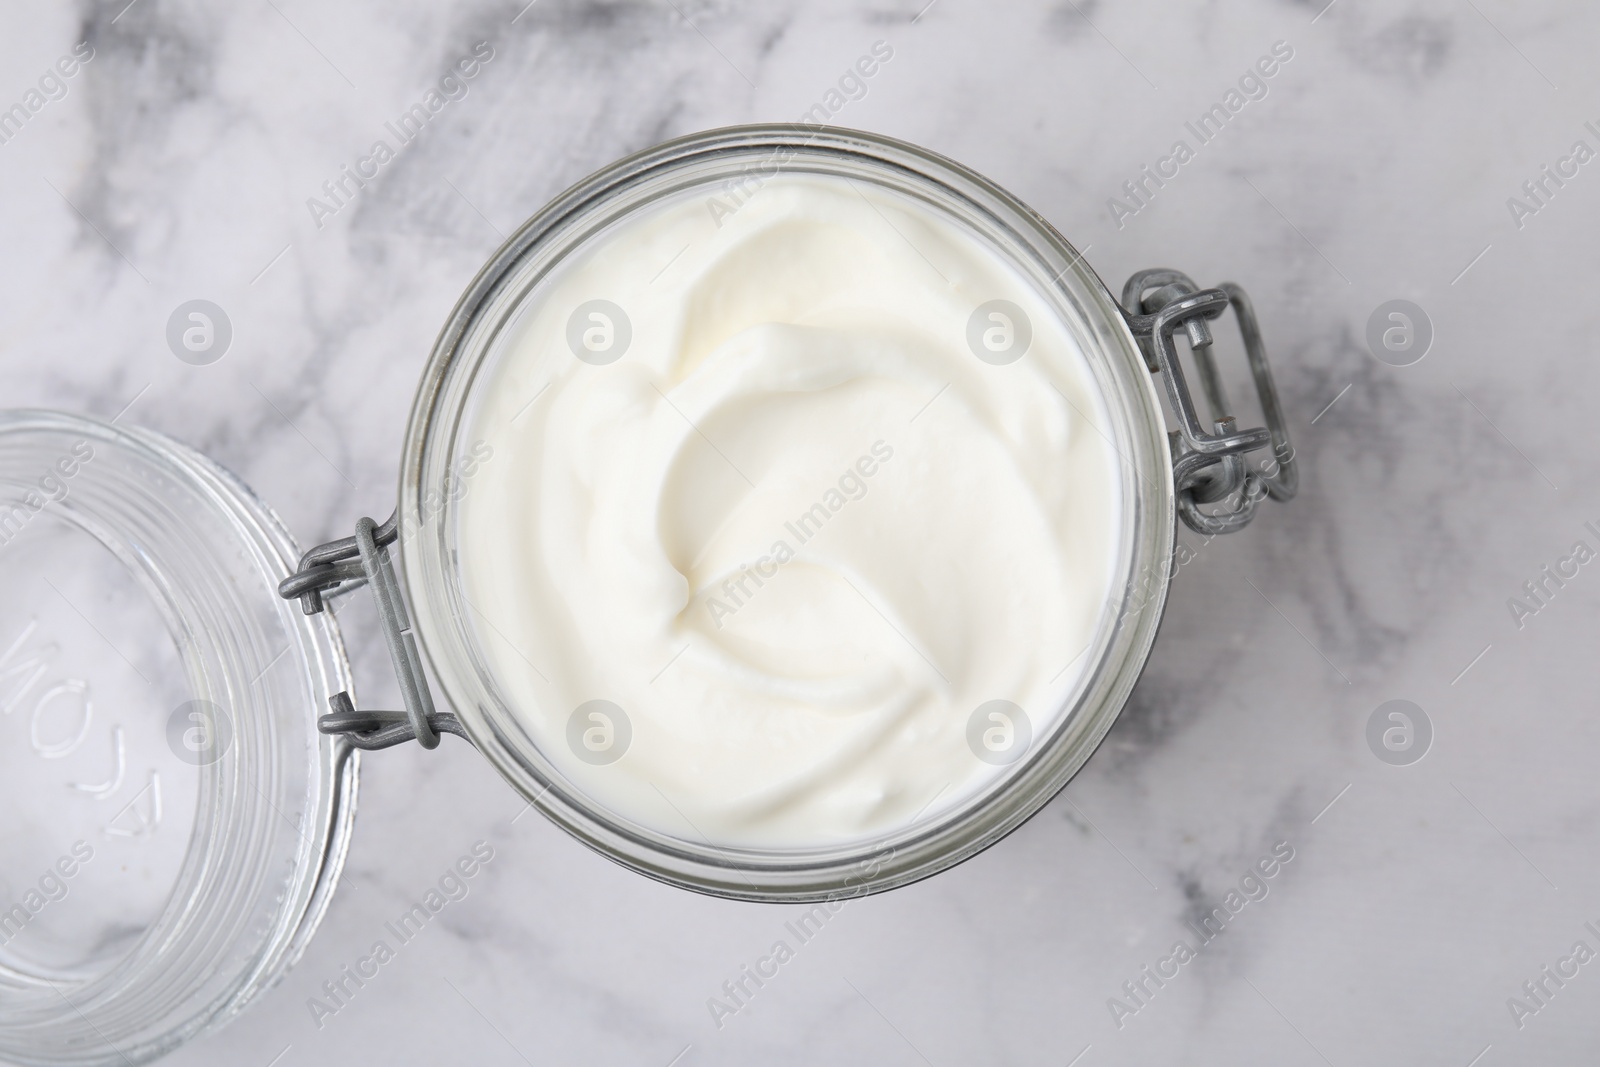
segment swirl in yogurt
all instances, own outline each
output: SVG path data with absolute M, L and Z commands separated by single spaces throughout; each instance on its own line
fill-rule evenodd
M 578 790 L 626 821 L 691 842 L 774 850 L 805 849 L 878 837 L 959 808 L 1019 765 L 992 756 L 1007 743 L 1047 738 L 1090 666 L 1083 655 L 1106 618 L 1118 542 L 1121 487 L 1101 396 L 1082 347 L 1058 310 L 999 252 L 952 219 L 909 197 L 868 183 L 817 174 L 775 176 L 731 213 L 708 211 L 705 191 L 651 204 L 615 223 L 531 293 L 486 373 L 465 439 L 490 441 L 495 451 L 460 504 L 458 533 L 465 592 L 496 688 L 544 753 Z M 979 716 L 993 700 L 1022 710 L 1026 724 Z

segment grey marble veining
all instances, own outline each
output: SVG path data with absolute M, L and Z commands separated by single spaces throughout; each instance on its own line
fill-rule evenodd
M 1600 1055 L 1600 968 L 1586 966 L 1520 1027 L 1506 1003 L 1600 919 L 1594 633 L 1600 582 L 1587 567 L 1519 629 L 1506 602 L 1600 517 L 1593 453 L 1599 163 L 1587 163 L 1536 203 L 1521 188 L 1583 141 L 1600 150 L 1600 84 L 1591 61 L 1600 12 L 1578 3 L 1441 0 L 1164 4 L 1149 0 L 732 4 L 683 0 L 211 4 L 115 0 L 0 15 L 0 107 L 10 106 L 56 58 L 86 40 L 95 56 L 0 149 L 0 380 L 6 403 L 123 416 L 190 442 L 241 475 L 310 543 L 390 508 L 408 403 L 436 330 L 479 265 L 523 218 L 592 169 L 664 138 L 726 123 L 799 118 L 878 39 L 895 54 L 833 121 L 923 143 L 995 178 L 1055 223 L 1114 287 L 1134 269 L 1161 264 L 1248 286 L 1260 311 L 1302 463 L 1302 495 L 1236 536 L 1190 545 L 1150 667 L 1104 747 L 1062 795 L 1001 846 L 931 881 L 848 905 L 720 1029 L 706 1002 L 782 935 L 789 910 L 704 899 L 627 874 L 540 821 L 466 745 L 368 759 L 347 880 L 303 962 L 234 1024 L 170 1057 L 171 1064 L 509 1063 L 1358 1064 L 1581 1063 Z M 465 899 L 449 907 L 334 1016 L 315 1021 L 307 1001 L 478 839 L 496 850 Z M 319 220 L 307 204 L 481 40 L 494 57 L 349 203 Z M 1254 901 L 1130 1016 L 1107 1006 L 1233 890 L 1278 841 L 1295 851 Z M 189 367 L 166 349 L 164 323 L 178 303 L 203 296 L 227 309 L 235 339 L 220 363 Z M 1385 766 L 1363 738 L 1371 711 L 1395 697 L 1417 702 L 1434 723 L 1433 751 L 1411 767 Z M 1393 368 L 1367 352 L 1367 316 L 1395 297 L 1424 307 L 1436 337 L 1421 363 Z M 1206 144 L 1186 131 L 1280 41 L 1293 54 Z M 371 700 L 394 699 L 377 634 L 351 617 L 346 638 Z M 1194 156 L 1140 204 L 1122 190 L 1183 138 Z

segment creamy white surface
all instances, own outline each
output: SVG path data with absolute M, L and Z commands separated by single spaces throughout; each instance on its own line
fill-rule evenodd
M 477 474 L 459 515 L 460 563 L 490 664 L 509 703 L 550 758 L 591 796 L 638 824 L 691 840 L 765 847 L 811 846 L 882 834 L 961 803 L 1007 770 L 974 757 L 967 722 L 978 705 L 999 698 L 1023 707 L 1037 738 L 1047 732 L 1090 657 L 1079 658 L 1105 608 L 1118 527 L 1119 487 L 1100 402 L 1082 352 L 1019 272 L 972 236 L 920 204 L 858 181 L 787 174 L 767 183 L 730 216 L 711 212 L 704 191 L 617 222 L 598 245 L 532 294 L 465 437 L 492 442 L 496 457 Z M 1022 307 L 1034 330 L 1025 356 L 1001 367 L 976 358 L 966 325 L 977 306 L 998 297 Z M 620 759 L 597 767 L 577 758 L 568 742 L 568 719 L 579 705 L 600 698 L 623 708 L 633 735 Z M 632 340 L 618 361 L 600 367 L 576 358 L 567 341 L 573 309 L 600 298 L 624 309 Z

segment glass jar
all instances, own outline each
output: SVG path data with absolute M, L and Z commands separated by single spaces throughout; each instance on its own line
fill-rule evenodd
M 878 840 L 844 847 L 775 851 L 720 846 L 652 831 L 594 803 L 540 751 L 480 653 L 480 638 L 461 586 L 458 500 L 443 488 L 473 445 L 463 435 L 476 399 L 474 389 L 504 350 L 516 316 L 547 279 L 620 220 L 664 198 L 708 198 L 775 173 L 832 175 L 885 188 L 945 217 L 1001 253 L 1048 299 L 1086 353 L 1110 415 L 1109 433 L 1123 458 L 1117 574 L 1130 575 L 1171 554 L 1173 499 L 1145 488 L 1172 484 L 1158 396 L 1114 301 L 1066 242 L 1034 214 L 986 180 L 920 149 L 863 134 L 766 129 L 717 132 L 673 142 L 616 163 L 564 193 L 519 231 L 485 267 L 455 310 L 429 363 L 407 431 L 399 512 L 406 538 L 401 571 L 421 646 L 443 695 L 479 748 L 520 792 L 580 840 L 632 868 L 678 885 L 734 898 L 803 900 L 890 888 L 958 862 L 991 843 L 1025 820 L 1072 776 L 1107 730 L 1144 664 L 1160 615 L 1159 597 L 1144 611 L 1127 616 L 1108 603 L 1087 654 L 1096 664 L 1056 732 L 998 784 L 957 810 Z
M 1205 321 L 1238 302 L 1213 290 L 1207 298 L 1175 271 L 1137 275 L 1129 299 L 1142 305 L 1131 318 L 1073 248 L 1037 214 L 985 178 L 915 146 L 860 132 L 775 126 L 718 130 L 673 141 L 620 161 L 566 191 L 520 229 L 486 265 L 458 304 L 437 342 L 412 411 L 405 443 L 398 511 L 403 585 L 426 661 L 466 735 L 526 799 L 583 842 L 635 870 L 677 885 L 720 896 L 760 900 L 815 900 L 892 888 L 954 865 L 998 840 L 1032 815 L 1080 769 L 1119 713 L 1149 653 L 1163 608 L 1179 502 L 1195 512 L 1195 472 L 1214 479 L 1198 492 L 1212 502 L 1242 490 L 1246 475 L 1217 471 L 1245 450 L 1288 441 L 1277 418 L 1273 443 L 1265 429 L 1236 434 L 1230 420 L 1200 432 L 1172 350 L 1172 332 L 1182 322 L 1206 349 Z M 1003 256 L 1052 308 L 1088 357 L 1110 421 L 1101 429 L 1120 458 L 1121 514 L 1115 585 L 1123 594 L 1105 605 L 1086 657 L 1091 665 L 1054 726 L 1005 777 L 955 810 L 936 813 L 877 840 L 830 848 L 774 850 L 728 847 L 645 828 L 591 800 L 540 750 L 482 656 L 479 632 L 462 588 L 459 473 L 473 461 L 464 431 L 494 361 L 504 355 L 518 314 L 570 257 L 579 256 L 618 222 L 666 198 L 714 197 L 731 189 L 749 190 L 777 172 L 834 176 L 880 187 L 938 214 Z M 1169 399 L 1197 432 L 1170 444 L 1150 368 L 1167 360 Z M 1259 382 L 1266 369 L 1256 336 L 1251 347 Z M 1212 521 L 1237 521 L 1255 501 Z M 1267 377 L 1263 401 L 1276 408 Z M 1174 463 L 1190 485 L 1174 482 Z

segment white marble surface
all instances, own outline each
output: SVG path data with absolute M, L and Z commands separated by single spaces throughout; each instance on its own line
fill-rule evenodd
M 1203 550 L 1178 576 L 1163 633 L 1135 698 L 1090 766 L 1028 826 L 979 858 L 923 884 L 851 904 L 720 1031 L 705 1002 L 780 935 L 785 909 L 722 902 L 659 886 L 600 859 L 533 815 L 464 744 L 369 759 L 346 885 L 302 964 L 238 1022 L 170 1057 L 177 1064 L 526 1063 L 1352 1064 L 1580 1064 L 1600 1056 L 1600 967 L 1585 967 L 1519 1030 L 1506 1001 L 1600 921 L 1593 636 L 1600 582 L 1587 568 L 1519 631 L 1505 601 L 1600 519 L 1600 483 L 1592 462 L 1600 163 L 1586 166 L 1519 230 L 1505 201 L 1600 123 L 1599 10 L 1573 1 L 1431 0 L 1173 5 L 1144 0 L 987 4 L 964 0 L 794 3 L 639 2 L 319 3 L 285 0 L 237 5 L 115 0 L 0 13 L 0 106 L 9 106 L 74 41 L 92 41 L 96 57 L 0 151 L 0 383 L 6 403 L 124 416 L 205 449 L 275 503 L 304 542 L 345 534 L 358 513 L 387 513 L 414 379 L 455 297 L 501 238 L 552 194 L 613 158 L 671 135 L 729 123 L 797 118 L 877 39 L 895 56 L 835 121 L 918 141 L 993 176 L 1058 225 L 1114 285 L 1136 268 L 1165 264 L 1247 285 L 1257 299 L 1303 463 L 1303 497 Z M 477 838 L 497 851 L 470 891 L 320 1030 L 306 1001 Z M 495 59 L 360 198 L 317 230 L 304 202 L 480 39 Z M 1119 1030 L 1106 1003 L 1279 840 L 1296 856 L 1235 922 Z M 1295 55 L 1222 133 L 1120 230 L 1106 202 L 1280 39 Z M 1437 729 L 1432 752 L 1409 768 L 1381 764 L 1362 736 L 1372 709 L 1394 697 L 1419 703 Z M 1417 301 L 1438 332 L 1424 361 L 1395 369 L 1365 351 L 1367 316 L 1391 297 Z M 170 311 L 196 296 L 224 306 L 236 333 L 225 359 L 203 368 L 175 360 L 162 335 Z M 368 693 L 387 667 L 370 630 L 349 634 Z

